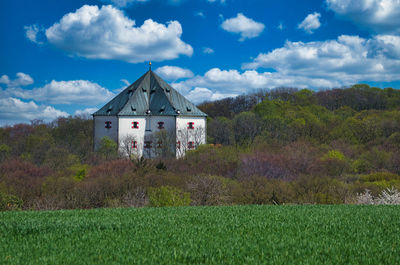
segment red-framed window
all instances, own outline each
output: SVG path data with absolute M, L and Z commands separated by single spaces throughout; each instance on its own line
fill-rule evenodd
M 189 142 L 188 143 L 188 149 L 193 149 L 194 147 L 194 143 L 195 142 L 191 141 Z
M 179 141 L 178 140 L 176 145 L 177 149 L 180 149 L 181 147 L 181 142 Z
M 144 144 L 144 148 L 152 148 L 152 141 L 145 141 Z
M 106 121 L 105 124 L 105 128 L 109 129 L 112 128 L 111 124 L 113 123 L 110 121 Z
M 139 129 L 139 122 L 135 121 L 133 122 L 132 123 L 132 128 L 135 129 Z
M 158 141 L 157 144 L 157 148 L 162 148 L 162 141 Z
M 132 141 L 132 147 L 133 149 L 137 149 L 137 141 Z
M 164 129 L 164 122 L 160 121 L 159 123 L 158 121 L 158 129 Z
M 187 125 L 188 123 L 188 127 L 186 128 L 190 129 L 194 129 L 194 122 L 188 122 Z

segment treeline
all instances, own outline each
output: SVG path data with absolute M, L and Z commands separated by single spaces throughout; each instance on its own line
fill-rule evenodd
M 337 89 L 316 92 L 291 88 L 283 88 L 200 104 L 200 108 L 209 114 L 207 134 L 209 144 L 189 152 L 183 159 L 166 158 L 149 160 L 121 157 L 110 143 L 96 153 L 92 152 L 93 135 L 92 120 L 82 117 L 60 118 L 49 124 L 38 121 L 0 128 L 0 209 L 71 209 L 75 208 L 188 205 L 272 204 L 293 203 L 354 203 L 357 195 L 367 189 L 376 197 L 383 189 L 391 187 L 400 189 L 400 91 L 389 88 L 385 89 L 373 88 L 366 85 L 357 85 L 349 88 Z

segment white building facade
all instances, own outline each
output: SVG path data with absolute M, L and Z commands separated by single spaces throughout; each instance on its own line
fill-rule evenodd
M 174 156 L 178 158 L 183 156 L 189 150 L 197 148 L 200 145 L 206 143 L 206 119 L 207 115 L 201 111 L 192 103 L 185 98 L 153 72 L 150 70 L 132 84 L 125 89 L 118 95 L 99 110 L 93 114 L 94 126 L 94 150 L 97 150 L 103 137 L 108 137 L 118 143 L 119 152 L 128 156 L 144 157 L 149 158 L 163 156 Z

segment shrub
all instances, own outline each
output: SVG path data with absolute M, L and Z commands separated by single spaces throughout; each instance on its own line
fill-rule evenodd
M 223 181 L 223 177 L 211 176 L 205 176 L 199 175 L 194 177 L 187 183 L 187 187 L 191 194 L 192 202 L 193 205 L 217 205 L 224 204 L 227 200 L 227 190 L 226 185 Z
M 0 192 L 0 211 L 13 210 L 19 210 L 21 209 L 23 204 L 22 200 L 17 197 L 13 195 L 7 194 Z
M 191 200 L 190 198 L 190 194 L 179 189 L 174 187 L 168 186 L 161 186 L 163 187 L 155 188 L 149 188 L 149 196 L 150 206 L 156 207 L 175 206 L 186 206 L 190 205 Z
M 363 193 L 357 195 L 357 204 L 379 205 L 399 205 L 400 203 L 400 192 L 396 189 L 392 187 L 393 188 L 388 188 L 382 191 L 380 195 L 377 197 L 373 197 L 368 189 Z

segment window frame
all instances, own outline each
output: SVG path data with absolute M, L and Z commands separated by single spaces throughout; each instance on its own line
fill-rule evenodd
M 158 124 L 158 129 L 161 129 L 159 130 L 164 129 L 165 129 L 164 124 L 166 124 L 162 121 L 159 121 Z
M 111 123 L 112 125 L 112 122 L 110 121 L 105 121 L 105 128 L 107 129 L 111 129 L 112 127 Z
M 144 147 L 145 149 L 149 149 L 152 148 L 152 141 L 145 141 L 144 143 Z
M 139 122 L 137 121 L 133 121 L 132 123 L 132 127 L 130 128 L 135 129 L 139 129 Z
M 187 125 L 188 125 L 187 129 L 195 129 L 194 126 L 195 123 L 193 122 L 188 122 Z

